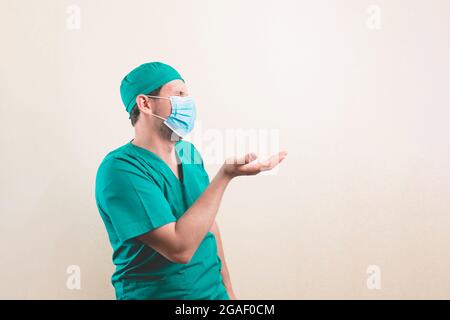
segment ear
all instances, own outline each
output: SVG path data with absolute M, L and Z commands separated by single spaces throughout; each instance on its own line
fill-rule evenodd
M 141 94 L 136 97 L 136 104 L 141 112 L 146 113 L 151 113 L 152 111 L 152 107 L 150 101 L 151 99 L 142 94 Z

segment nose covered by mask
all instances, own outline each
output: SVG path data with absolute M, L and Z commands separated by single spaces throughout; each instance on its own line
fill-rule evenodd
M 164 120 L 164 124 L 169 128 L 181 138 L 185 137 L 188 134 L 193 130 L 195 122 L 196 116 L 196 108 L 195 103 L 192 97 L 170 96 L 169 98 L 153 96 L 149 96 L 156 98 L 169 99 L 172 107 L 172 111 L 168 118 L 164 118 L 155 114 L 152 115 L 158 118 Z

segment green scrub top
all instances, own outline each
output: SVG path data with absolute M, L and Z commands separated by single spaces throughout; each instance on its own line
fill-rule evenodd
M 97 171 L 95 194 L 97 206 L 106 228 L 113 251 L 113 259 L 116 269 L 112 277 L 112 283 L 115 289 L 117 299 L 189 299 L 228 300 L 229 298 L 221 277 L 222 262 L 218 254 L 216 239 L 213 233 L 208 232 L 188 264 L 173 263 L 151 248 L 140 241 L 136 237 L 169 223 L 177 221 L 197 199 L 209 184 L 209 178 L 204 168 L 202 158 L 194 146 L 190 142 L 180 141 L 175 144 L 176 153 L 181 162 L 182 175 L 179 180 L 166 163 L 154 153 L 148 150 L 134 145 L 130 142 L 107 154 Z

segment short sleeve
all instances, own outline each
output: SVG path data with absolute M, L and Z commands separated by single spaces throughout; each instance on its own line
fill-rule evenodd
M 124 160 L 114 158 L 108 160 L 103 166 L 97 178 L 99 187 L 98 191 L 101 205 L 104 211 L 110 219 L 119 239 L 123 242 L 127 240 L 141 235 L 166 224 L 177 221 L 172 213 L 169 205 L 162 192 L 152 179 L 146 175 L 137 168 Z

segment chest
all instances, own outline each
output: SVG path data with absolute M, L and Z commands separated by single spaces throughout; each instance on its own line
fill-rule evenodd
M 169 205 L 174 215 L 177 219 L 183 215 L 202 194 L 209 184 L 209 177 L 202 166 L 194 164 L 180 164 L 173 167 L 167 166 L 166 170 L 156 170 L 153 168 L 149 168 L 149 173 L 155 181 Z

